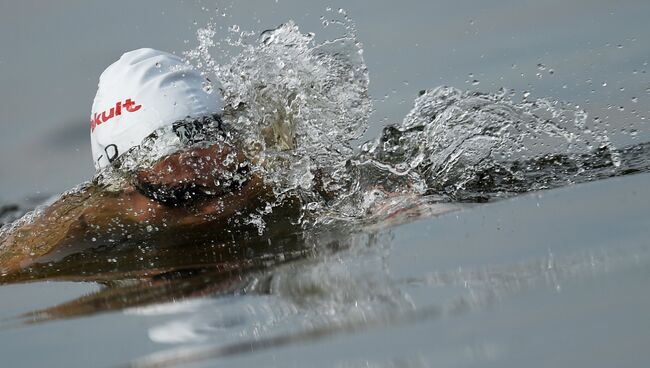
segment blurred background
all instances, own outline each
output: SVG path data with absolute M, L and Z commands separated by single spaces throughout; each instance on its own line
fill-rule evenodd
M 315 2 L 293 0 L 217 1 L 124 1 L 96 2 L 23 0 L 19 2 L 3 2 L 0 6 L 0 127 L 0 204 L 36 195 L 59 193 L 93 176 L 89 139 L 89 115 L 100 73 L 125 51 L 141 47 L 151 47 L 179 54 L 196 46 L 196 31 L 213 17 L 225 28 L 236 23 L 241 29 L 260 32 L 292 19 L 306 32 L 315 32 L 320 40 L 337 32 L 323 27 L 321 16 L 332 17 L 325 9 L 343 7 L 356 24 L 369 70 L 375 109 L 366 138 L 370 139 L 387 123 L 400 121 L 409 110 L 419 90 L 444 85 L 495 93 L 500 87 L 512 88 L 522 94 L 530 92 L 532 97 L 548 97 L 571 102 L 609 121 L 617 144 L 624 144 L 640 137 L 647 120 L 650 82 L 647 71 L 650 57 L 649 26 L 650 3 L 646 0 L 609 1 L 603 0 L 487 1 L 343 1 Z

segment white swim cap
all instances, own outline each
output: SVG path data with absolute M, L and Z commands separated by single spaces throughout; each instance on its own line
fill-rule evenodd
M 108 165 L 120 155 L 137 145 L 155 130 L 188 117 L 193 118 L 219 113 L 223 107 L 223 102 L 219 93 L 208 93 L 203 89 L 208 81 L 197 71 L 172 54 L 147 48 L 126 52 L 120 59 L 108 67 L 100 76 L 97 93 L 92 108 L 90 125 L 92 151 L 95 166 L 98 170 Z

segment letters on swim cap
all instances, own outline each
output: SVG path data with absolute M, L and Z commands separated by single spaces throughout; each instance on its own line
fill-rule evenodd
M 116 103 L 115 107 L 111 107 L 110 112 L 105 111 L 100 114 L 98 113 L 94 113 L 90 123 L 91 132 L 92 134 L 97 126 L 107 122 L 109 120 L 116 116 L 120 116 L 122 113 L 122 107 L 124 107 L 126 112 L 135 112 L 139 110 L 142 106 L 137 104 L 130 99 L 127 99 L 123 104 L 120 100 Z
M 91 142 L 94 164 L 98 170 L 104 168 L 123 153 L 140 144 L 142 140 L 157 129 L 188 117 L 193 118 L 220 113 L 223 107 L 223 102 L 219 94 L 206 92 L 203 87 L 207 80 L 201 74 L 178 57 L 168 53 L 147 48 L 126 52 L 120 59 L 108 67 L 100 76 L 97 93 L 93 103 L 90 120 Z

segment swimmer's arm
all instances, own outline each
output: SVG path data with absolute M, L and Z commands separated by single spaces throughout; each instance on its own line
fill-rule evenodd
M 121 238 L 129 229 L 134 230 L 143 224 L 155 224 L 161 221 L 167 213 L 161 204 L 146 197 L 133 188 L 128 187 L 119 192 L 108 192 L 99 184 L 90 184 L 63 195 L 54 203 L 38 212 L 31 214 L 0 230 L 0 274 L 23 268 L 44 256 L 63 249 L 82 249 L 89 246 L 93 246 L 103 238 Z

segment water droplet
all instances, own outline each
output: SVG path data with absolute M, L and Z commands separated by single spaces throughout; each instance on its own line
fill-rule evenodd
M 160 67 L 161 69 L 162 64 L 160 62 L 156 62 L 155 65 L 155 67 L 159 69 Z
M 634 103 L 637 103 L 638 102 L 638 98 L 636 97 L 632 97 L 631 101 Z
M 544 64 L 540 63 L 538 63 L 537 66 L 538 70 L 542 70 L 540 71 L 546 70 L 546 66 Z
M 205 92 L 209 94 L 211 94 L 213 90 L 211 83 L 207 82 L 203 82 L 202 87 Z
M 603 82 L 602 85 L 602 87 L 606 87 L 607 86 L 607 82 Z
M 472 85 L 473 85 L 475 86 L 480 84 L 480 81 L 476 79 L 472 80 Z
M 618 44 L 617 47 L 617 48 L 622 49 L 623 47 L 623 45 L 622 44 Z

